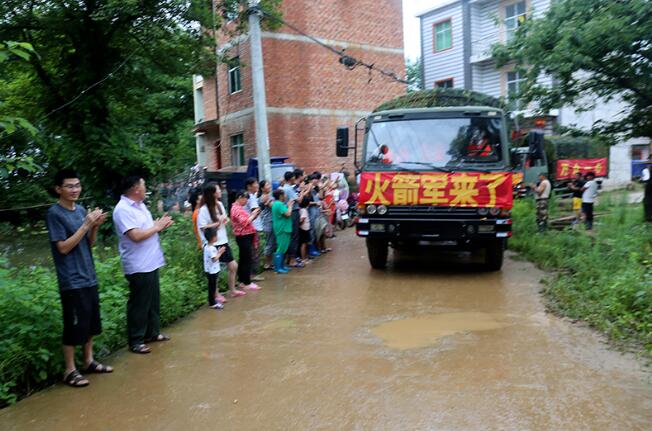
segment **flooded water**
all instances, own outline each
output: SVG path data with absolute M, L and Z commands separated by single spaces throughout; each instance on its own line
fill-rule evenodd
M 373 333 L 379 337 L 390 347 L 402 350 L 429 346 L 437 343 L 440 338 L 457 334 L 498 329 L 509 325 L 508 322 L 499 322 L 500 318 L 483 313 L 473 312 L 463 313 L 445 313 L 433 316 L 396 320 L 381 324 L 373 329 Z
M 4 233 L 0 235 L 0 255 L 6 259 L 11 266 L 21 267 L 35 265 L 50 265 L 52 261 L 50 247 L 46 231 L 38 230 L 24 230 L 21 232 L 17 231 L 11 235 Z
M 634 358 L 609 350 L 597 334 L 546 314 L 538 292 L 543 274 L 528 263 L 508 259 L 502 273 L 484 273 L 468 261 L 449 255 L 400 256 L 386 272 L 369 270 L 363 242 L 346 232 L 332 242 L 335 250 L 307 268 L 282 275 L 267 274 L 262 291 L 229 301 L 223 311 L 203 309 L 167 329 L 171 342 L 152 345 L 153 354 L 139 356 L 122 351 L 106 360 L 117 369 L 113 375 L 90 375 L 91 386 L 79 390 L 57 385 L 0 412 L 0 429 L 5 430 L 540 430 L 652 430 L 652 386 L 649 375 Z

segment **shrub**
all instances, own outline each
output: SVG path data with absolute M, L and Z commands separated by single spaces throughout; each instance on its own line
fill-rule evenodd
M 376 112 L 387 110 L 413 108 L 446 107 L 463 106 L 488 106 L 502 109 L 503 107 L 501 100 L 485 94 L 468 90 L 436 88 L 436 89 L 418 91 L 407 94 L 385 102 L 373 110 Z
M 0 326 L 0 406 L 14 403 L 19 397 L 27 395 L 59 379 L 63 368 L 63 360 L 61 352 L 61 308 L 55 271 L 53 267 L 8 268 L 5 261 L 0 267 L 0 315 L 2 319 Z M 189 219 L 178 218 L 173 226 L 160 235 L 167 263 L 161 270 L 161 324 L 166 325 L 196 309 L 206 301 L 206 283 L 200 256 Z M 115 248 L 108 247 L 100 253 L 96 253 L 95 261 L 100 293 L 103 333 L 94 340 L 96 354 L 99 358 L 105 356 L 126 344 L 126 303 L 128 295 L 127 283 L 123 275 L 119 257 L 115 253 Z
M 510 248 L 519 252 L 542 267 L 557 271 L 548 281 L 544 292 L 553 310 L 572 318 L 585 320 L 594 327 L 609 335 L 612 340 L 644 347 L 652 357 L 652 229 L 642 222 L 642 211 L 640 206 L 626 205 L 613 198 L 602 198 L 602 204 L 597 209 L 609 211 L 608 215 L 599 219 L 591 236 L 582 230 L 549 231 L 542 235 L 536 233 L 533 202 L 529 200 L 516 202 L 513 211 L 514 235 L 510 242 Z

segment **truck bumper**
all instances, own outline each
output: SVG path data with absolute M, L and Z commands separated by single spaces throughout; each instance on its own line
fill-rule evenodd
M 512 234 L 511 230 L 512 222 L 511 218 L 485 219 L 400 219 L 376 217 L 372 218 L 361 217 L 356 226 L 356 234 L 361 237 L 383 239 L 390 241 L 429 241 L 433 242 L 444 241 L 480 241 L 498 238 L 509 238 Z

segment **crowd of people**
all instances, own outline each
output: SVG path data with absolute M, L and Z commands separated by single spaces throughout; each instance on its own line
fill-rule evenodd
M 228 203 L 224 203 L 224 191 L 216 182 L 207 182 L 190 193 L 189 201 L 193 212 L 192 219 L 198 246 L 203 250 L 204 267 L 208 280 L 208 303 L 211 308 L 222 309 L 227 298 L 219 293 L 217 283 L 220 266 L 218 262 L 223 264 L 228 272 L 226 279 L 228 295 L 233 298 L 243 296 L 262 287 L 257 282 L 265 281 L 262 272 L 272 270 L 279 274 L 286 274 L 292 269 L 300 269 L 311 263 L 312 259 L 331 251 L 326 240 L 334 236 L 334 225 L 338 211 L 337 203 L 348 198 L 348 188 L 343 177 L 339 178 L 315 172 L 307 176 L 301 168 L 286 172 L 277 190 L 272 190 L 272 184 L 265 180 L 259 182 L 255 177 L 247 179 L 243 190 L 238 191 L 227 212 Z M 238 261 L 236 262 L 228 240 L 227 227 L 229 223 L 238 249 Z
M 594 218 L 593 209 L 598 193 L 599 186 L 595 178 L 595 173 L 589 172 L 585 175 L 578 172 L 572 182 L 568 183 L 568 188 L 572 193 L 572 206 L 573 210 L 576 214 L 576 218 L 572 224 L 578 224 L 583 220 L 587 230 L 592 230 Z M 531 184 L 530 186 L 534 193 L 536 204 L 536 221 L 538 229 L 540 233 L 545 232 L 548 222 L 548 211 L 549 201 L 552 191 L 552 186 L 545 173 L 540 173 L 538 184 Z
M 302 169 L 286 172 L 279 188 L 273 190 L 270 182 L 249 178 L 244 189 L 236 193 L 234 202 L 227 202 L 223 184 L 193 180 L 188 189 L 188 201 L 167 202 L 169 207 L 191 208 L 197 248 L 202 250 L 204 270 L 207 278 L 207 301 L 210 308 L 222 309 L 227 298 L 219 292 L 219 273 L 223 266 L 228 273 L 226 279 L 228 296 L 236 298 L 261 289 L 257 282 L 263 281 L 262 270 L 273 270 L 280 275 L 306 267 L 314 258 L 331 251 L 326 239 L 334 237 L 333 224 L 342 208 L 337 207 L 349 197 L 346 175 L 338 174 L 323 175 L 317 171 L 307 176 Z M 63 330 L 62 338 L 65 366 L 63 381 L 71 387 L 85 387 L 90 383 L 83 374 L 113 372 L 113 367 L 96 362 L 93 355 L 93 337 L 101 333 L 100 303 L 92 249 L 99 227 L 106 221 L 108 213 L 98 208 L 88 211 L 77 203 L 82 190 L 82 183 L 74 170 L 66 169 L 55 174 L 54 190 L 60 198 L 45 215 L 62 304 Z M 118 239 L 118 249 L 125 277 L 128 282 L 127 321 L 128 348 L 132 353 L 145 354 L 152 352 L 147 343 L 169 341 L 170 337 L 160 332 L 160 300 L 159 269 L 166 264 L 158 235 L 175 222 L 166 214 L 155 220 L 144 201 L 147 197 L 146 185 L 142 176 L 134 175 L 123 178 L 120 189 L 120 199 L 113 211 L 112 220 Z M 229 243 L 229 224 L 238 249 L 237 263 Z M 82 346 L 83 364 L 78 370 L 75 360 L 75 348 Z

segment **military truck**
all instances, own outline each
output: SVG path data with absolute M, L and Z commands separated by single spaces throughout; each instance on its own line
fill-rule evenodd
M 450 106 L 427 108 L 400 108 L 375 112 L 356 122 L 353 145 L 349 144 L 349 127 L 337 128 L 336 153 L 338 157 L 347 157 L 351 149 L 354 153 L 354 161 L 359 177 L 359 215 L 356 225 L 356 234 L 365 239 L 371 266 L 378 269 L 386 267 L 389 247 L 413 249 L 417 247 L 435 247 L 469 251 L 484 250 L 484 265 L 489 270 L 499 270 L 502 266 L 506 240 L 511 236 L 512 180 L 509 145 L 504 111 L 493 106 Z

